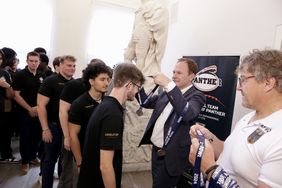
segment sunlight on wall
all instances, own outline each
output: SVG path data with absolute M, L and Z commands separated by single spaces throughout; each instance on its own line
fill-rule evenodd
M 0 0 L 0 14 L 1 18 L 6 18 L 1 20 L 0 39 L 0 48 L 7 47 L 13 48 L 17 53 L 20 60 L 19 68 L 23 68 L 26 64 L 26 54 L 30 51 L 39 46 L 44 47 L 47 51 L 50 51 L 50 44 L 52 33 L 52 5 L 50 0 L 10 0 L 8 1 Z M 134 15 L 135 10 L 130 8 L 120 6 L 101 2 L 95 4 L 89 34 L 87 48 L 87 59 L 88 61 L 93 58 L 99 58 L 105 61 L 111 67 L 117 63 L 123 61 L 123 57 L 124 49 L 126 48 L 131 36 L 135 13 Z M 50 58 L 50 65 L 52 61 Z
M 131 36 L 135 13 L 134 15 L 135 10 L 115 5 L 108 4 L 102 3 L 97 3 L 94 7 L 93 13 L 93 17 L 90 28 L 89 35 L 89 40 L 87 49 L 87 56 L 88 60 L 95 58 L 99 58 L 103 60 L 108 65 L 112 67 L 116 64 L 123 61 L 123 57 L 124 49 L 126 48 Z
M 13 48 L 17 52 L 20 63 L 19 68 L 23 68 L 26 64 L 26 54 L 30 51 L 39 46 L 44 47 L 48 51 L 50 48 L 51 26 L 52 18 L 52 12 L 51 7 L 50 0 L 11 0 L 7 1 L 1 0 L 0 13 L 1 20 L 0 39 L 0 48 L 7 47 Z

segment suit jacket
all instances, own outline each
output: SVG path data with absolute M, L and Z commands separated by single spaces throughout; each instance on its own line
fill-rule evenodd
M 178 118 L 184 109 L 187 102 L 190 104 L 187 111 L 184 115 L 179 127 L 175 132 L 167 146 L 166 150 L 165 163 L 168 173 L 172 176 L 178 176 L 182 174 L 189 167 L 188 156 L 190 149 L 191 142 L 189 132 L 190 126 L 193 125 L 201 110 L 201 109 L 206 101 L 206 97 L 203 93 L 199 91 L 193 86 L 189 89 L 183 94 L 182 94 L 180 89 L 176 86 L 169 92 L 164 92 L 160 95 L 151 97 L 148 101 L 143 107 L 155 109 L 154 110 L 151 117 L 149 121 L 144 134 L 139 145 L 148 144 L 152 144 L 151 140 L 150 140 L 156 121 L 168 103 L 169 102 L 173 105 L 173 112 L 169 116 L 165 123 L 164 128 L 164 139 L 165 139 L 169 128 Z M 141 101 L 143 101 L 146 97 L 145 91 L 141 89 L 140 94 Z

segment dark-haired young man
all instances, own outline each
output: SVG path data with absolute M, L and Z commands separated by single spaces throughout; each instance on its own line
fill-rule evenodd
M 93 65 L 89 64 L 87 68 L 84 70 L 82 78 L 88 89 L 88 91 L 84 93 L 80 96 L 72 103 L 69 114 L 69 130 L 70 136 L 71 150 L 75 159 L 75 165 L 77 168 L 76 175 L 79 171 L 82 159 L 82 154 L 85 134 L 89 118 L 96 107 L 102 101 L 104 93 L 107 91 L 110 81 L 112 72 L 110 68 L 104 64 L 97 63 Z M 74 179 L 78 179 L 75 176 Z
M 73 170 L 73 156 L 71 151 L 70 150 L 70 139 L 68 123 L 68 115 L 70 107 L 73 101 L 82 94 L 87 91 L 87 87 L 82 78 L 77 78 L 79 79 L 70 80 L 72 81 L 68 82 L 64 88 L 60 97 L 60 103 L 59 112 L 60 122 L 62 129 L 64 138 L 63 140 L 63 144 L 61 156 L 62 166 L 62 171 L 59 182 L 58 187 L 59 188 L 67 188 L 71 187 L 77 182 L 75 178 L 77 176 L 72 174 Z M 94 58 L 90 61 L 89 65 L 91 64 L 93 65 L 97 63 L 104 64 L 105 66 L 105 64 L 102 60 Z
M 39 70 L 43 72 L 44 72 L 45 76 L 47 77 L 53 74 L 53 72 L 49 66 L 48 67 L 49 61 L 49 59 L 47 55 L 46 54 L 40 53 L 40 63 L 38 67 Z
M 120 63 L 114 70 L 113 77 L 113 82 L 114 86 L 109 96 L 105 96 L 100 104 L 96 108 L 92 114 L 88 123 L 84 143 L 82 162 L 79 175 L 78 186 L 79 188 L 92 187 L 115 187 L 119 188 L 121 185 L 122 157 L 122 138 L 124 125 L 123 118 L 123 106 L 126 100 L 134 100 L 136 94 L 139 88 L 144 82 L 144 77 L 142 73 L 134 64 L 128 63 Z
M 60 98 L 59 110 L 59 114 L 60 122 L 63 133 L 63 143 L 61 156 L 62 170 L 58 186 L 58 188 L 70 188 L 74 185 L 78 181 L 74 178 L 77 176 L 73 174 L 73 156 L 71 151 L 70 150 L 70 139 L 68 123 L 68 115 L 70 107 L 73 101 L 82 94 L 88 90 L 87 85 L 84 83 L 82 78 L 77 78 L 79 79 L 74 79 L 67 83 L 63 90 L 62 91 Z M 90 61 L 89 65 L 93 65 L 97 63 L 106 65 L 105 64 L 102 60 L 94 58 Z
M 38 67 L 40 62 L 40 55 L 36 52 L 32 51 L 27 54 L 27 66 L 22 70 L 16 73 L 14 77 L 13 83 L 13 87 L 15 91 L 15 100 L 19 106 L 19 117 L 21 125 L 19 126 L 20 142 L 20 152 L 22 160 L 22 164 L 21 169 L 23 172 L 27 173 L 29 169 L 29 163 L 38 165 L 39 161 L 37 158 L 38 146 L 41 139 L 41 129 L 38 117 L 37 110 L 37 102 L 36 104 L 37 97 L 37 93 L 39 88 L 42 83 L 45 76 L 42 72 L 38 71 Z

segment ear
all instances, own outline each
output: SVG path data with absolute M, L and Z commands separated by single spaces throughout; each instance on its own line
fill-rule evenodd
M 192 82 L 195 77 L 195 74 L 193 73 L 189 75 L 189 81 Z
M 124 84 L 124 88 L 125 87 L 128 89 L 131 83 L 132 82 L 127 82 Z
M 275 88 L 276 86 L 276 82 L 275 78 L 272 77 L 265 80 L 265 85 L 264 89 L 267 93 L 268 92 Z
M 94 79 L 90 78 L 88 81 L 91 86 L 94 85 Z

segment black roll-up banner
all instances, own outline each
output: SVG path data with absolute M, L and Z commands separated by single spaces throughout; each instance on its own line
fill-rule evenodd
M 220 139 L 225 140 L 229 135 L 231 130 L 233 114 L 236 92 L 237 80 L 236 69 L 239 64 L 240 56 L 185 56 L 196 61 L 198 66 L 198 72 L 193 82 L 194 86 L 205 94 L 207 98 L 207 102 L 202 109 L 197 121 L 207 127 L 211 131 Z

